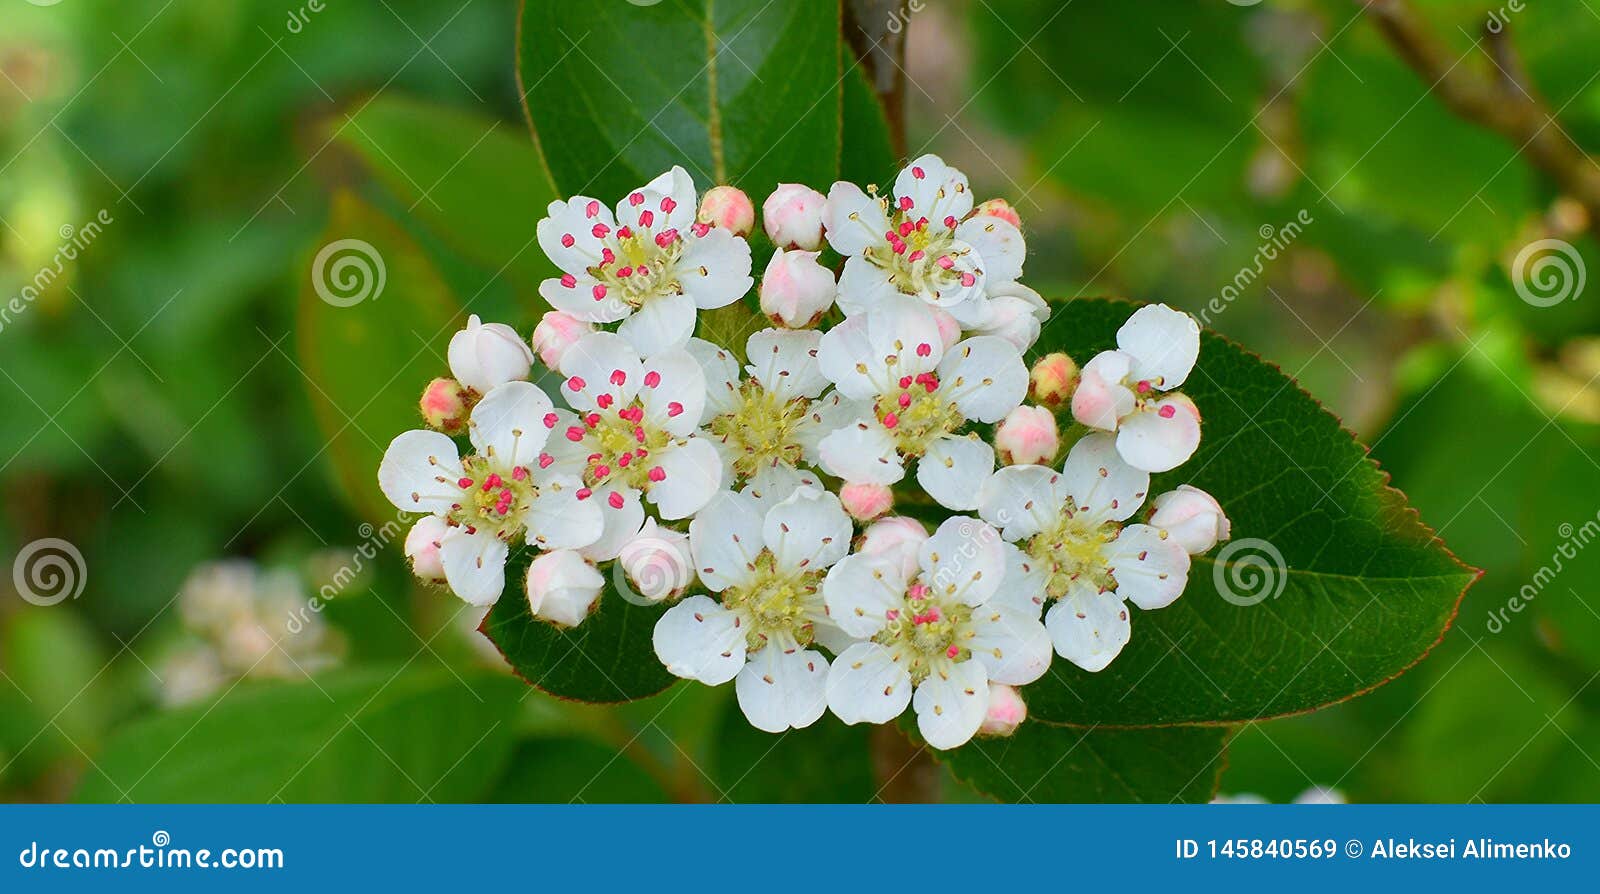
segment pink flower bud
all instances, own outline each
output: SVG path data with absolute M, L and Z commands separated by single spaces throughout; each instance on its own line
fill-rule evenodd
M 895 516 L 880 519 L 868 526 L 862 536 L 858 551 L 865 554 L 891 557 L 897 560 L 905 576 L 909 579 L 918 569 L 918 553 L 922 543 L 929 539 L 928 532 L 921 522 L 908 517 Z
M 452 435 L 464 433 L 473 402 L 454 378 L 434 378 L 425 389 L 419 403 L 419 409 L 428 428 Z
M 526 591 L 531 611 L 536 616 L 563 627 L 575 627 L 586 618 L 600 597 L 605 580 L 598 570 L 574 550 L 561 550 L 537 556 L 529 566 L 526 579 Z
M 1131 369 L 1131 357 L 1119 351 L 1104 351 L 1092 358 L 1082 369 L 1078 383 L 1072 393 L 1071 408 L 1074 419 L 1083 425 L 1115 432 L 1121 419 L 1133 411 L 1136 399 L 1132 391 L 1122 383 Z
M 404 545 L 404 553 L 411 562 L 412 570 L 418 578 L 428 583 L 441 584 L 445 582 L 444 568 L 440 554 L 440 544 L 448 529 L 445 521 L 437 516 L 429 515 L 418 520 L 408 533 Z
M 766 232 L 774 244 L 780 248 L 795 248 L 811 251 L 819 249 L 822 243 L 822 214 L 826 196 L 802 184 L 780 184 L 765 201 L 763 207 L 763 224 Z
M 1032 399 L 1045 406 L 1058 407 L 1068 401 L 1077 385 L 1079 376 L 1078 367 L 1066 353 L 1049 353 L 1034 364 L 1030 375 Z
M 929 309 L 934 317 L 944 348 L 948 350 L 960 341 L 962 332 L 961 325 L 952 314 L 940 307 L 929 305 Z
M 989 689 L 989 702 L 985 717 L 979 729 L 980 734 L 1003 737 L 1012 735 L 1028 715 L 1026 705 L 1019 692 L 1011 686 L 991 682 Z
M 545 313 L 535 328 L 531 340 L 532 346 L 545 366 L 553 370 L 559 369 L 560 361 L 568 349 L 579 340 L 595 331 L 594 326 L 560 310 Z
M 528 378 L 534 356 L 532 350 L 510 326 L 496 323 L 483 324 L 477 315 L 471 315 L 465 328 L 453 336 L 448 347 L 447 356 L 452 373 L 461 384 L 482 394 L 501 384 Z
M 804 328 L 814 325 L 833 303 L 837 288 L 832 271 L 817 262 L 818 252 L 780 249 L 773 254 L 764 273 L 758 290 L 762 310 L 774 323 L 791 328 Z
M 738 188 L 724 185 L 712 188 L 703 197 L 697 217 L 700 222 L 728 230 L 737 236 L 747 235 L 754 226 L 754 207 L 747 194 Z
M 1040 464 L 1049 465 L 1059 449 L 1059 436 L 1054 413 L 1042 407 L 1023 405 L 1012 410 L 998 425 L 994 434 L 994 445 L 1003 463 L 1007 465 Z
M 876 518 L 891 510 L 894 501 L 892 491 L 888 486 L 871 483 L 847 483 L 841 488 L 839 496 L 845 510 L 854 520 L 865 522 Z
M 654 519 L 647 519 L 640 533 L 622 547 L 618 559 L 631 583 L 639 596 L 651 602 L 658 602 L 681 595 L 693 581 L 695 576 L 688 535 L 658 525 Z
M 1208 551 L 1218 543 L 1227 540 L 1230 535 L 1231 525 L 1218 502 L 1207 492 L 1189 485 L 1181 485 L 1175 490 L 1154 497 L 1149 521 L 1151 525 L 1165 530 L 1170 538 L 1192 554 L 1200 554 Z
M 991 216 L 1001 219 L 1020 229 L 1021 225 L 1020 217 L 1013 206 L 1004 199 L 997 198 L 986 201 L 977 206 L 973 213 L 974 216 L 984 215 Z

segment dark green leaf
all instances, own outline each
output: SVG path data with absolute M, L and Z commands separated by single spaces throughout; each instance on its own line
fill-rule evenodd
M 208 802 L 223 798 L 237 802 L 458 802 L 478 799 L 501 767 L 512 745 L 512 719 L 522 688 L 506 677 L 473 676 L 463 679 L 445 670 L 366 670 L 328 674 L 312 682 L 246 684 L 229 690 L 215 702 L 154 715 L 114 734 L 76 795 L 80 802 Z
M 556 195 L 532 142 L 522 129 L 455 109 L 391 95 L 381 95 L 335 128 L 337 137 L 356 151 L 386 187 L 446 242 L 492 271 L 508 270 L 529 287 L 558 273 L 535 243 L 535 225 Z
M 841 49 L 847 70 L 843 78 L 842 150 L 839 177 L 843 180 L 859 184 L 890 184 L 897 173 L 898 159 L 892 145 L 889 127 L 883 105 L 870 86 L 866 69 L 856 62 L 847 47 Z M 819 182 L 810 185 L 826 193 L 827 184 Z
M 495 785 L 490 800 L 496 803 L 666 803 L 669 799 L 655 780 L 630 759 L 611 748 L 585 739 L 569 738 L 532 739 L 519 745 L 513 754 L 506 776 Z
M 1219 726 L 1132 730 L 1062 728 L 1029 721 L 1008 738 L 977 738 L 959 749 L 932 753 L 962 780 L 983 792 L 1007 803 L 1074 803 L 1093 802 L 1206 803 L 1214 796 L 1223 764 L 1229 731 Z
M 395 510 L 377 489 L 376 470 L 388 443 L 401 432 L 420 426 L 417 398 L 430 378 L 446 373 L 441 341 L 459 313 L 459 304 L 414 242 L 389 219 L 348 193 L 336 196 L 325 237 L 303 258 L 297 332 L 299 363 L 316 418 L 328 442 L 327 451 L 346 493 L 366 517 L 376 521 L 395 517 Z M 330 253 L 319 280 L 315 256 L 336 242 L 349 239 L 366 243 L 369 248 Z M 341 291 L 326 285 L 337 277 L 341 257 L 360 265 L 348 267 L 351 289 Z M 372 272 L 383 270 L 381 291 Z M 350 305 L 364 290 L 368 297 Z
M 638 699 L 663 691 L 677 679 L 657 660 L 652 643 L 653 626 L 667 607 L 634 605 L 609 585 L 592 614 L 577 628 L 559 628 L 532 615 L 526 598 L 520 594 L 529 556 L 522 555 L 508 563 L 506 592 L 486 617 L 481 628 L 525 682 L 558 697 L 588 702 L 611 703 Z
M 1162 611 L 1134 611 L 1132 641 L 1108 669 L 1093 675 L 1060 660 L 1028 693 L 1032 716 L 1060 724 L 1129 726 L 1233 722 L 1310 710 L 1373 689 L 1412 666 L 1440 639 L 1475 572 L 1454 559 L 1339 422 L 1276 367 L 1207 331 L 1197 367 L 1183 387 L 1205 416 L 1205 436 L 1196 455 L 1176 471 L 1153 477 L 1152 494 L 1189 482 L 1215 495 L 1231 519 L 1235 559 L 1221 568 L 1213 556 L 1195 559 L 1183 597 Z M 1036 350 L 1065 350 L 1081 363 L 1114 343 L 1115 332 L 1134 307 L 1124 302 L 1077 300 L 1059 307 Z M 1265 580 L 1250 569 L 1249 559 L 1271 557 L 1276 551 L 1284 565 Z M 1223 599 L 1218 586 L 1231 590 L 1237 602 Z M 1273 597 L 1273 581 L 1282 581 L 1282 591 Z
M 869 751 L 870 727 L 863 725 L 847 726 L 829 713 L 807 728 L 772 735 L 752 727 L 733 699 L 727 702 L 716 740 L 712 774 L 725 800 L 735 803 L 868 803 L 877 791 Z
M 562 0 L 525 0 L 520 17 L 518 74 L 536 140 L 560 193 L 616 198 L 676 165 L 683 165 L 700 187 L 727 182 L 742 187 L 758 202 L 780 182 L 830 183 L 837 173 L 840 138 L 840 8 L 837 0 L 716 0 L 677 0 L 653 5 L 573 3 Z

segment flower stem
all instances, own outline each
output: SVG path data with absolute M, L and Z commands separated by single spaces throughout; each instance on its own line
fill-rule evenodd
M 892 723 L 871 728 L 870 748 L 875 779 L 878 785 L 877 798 L 888 803 L 938 803 L 941 799 L 941 783 L 939 771 L 925 744 L 914 743 Z

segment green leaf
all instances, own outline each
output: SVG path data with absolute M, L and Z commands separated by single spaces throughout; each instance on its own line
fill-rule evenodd
M 670 800 L 657 781 L 630 759 L 611 748 L 586 739 L 572 738 L 540 738 L 521 743 L 514 753 L 505 777 L 496 784 L 489 800 L 495 803 L 666 803 Z
M 893 147 L 888 123 L 883 105 L 870 86 L 866 69 L 854 60 L 847 47 L 841 47 L 846 70 L 842 84 L 842 147 L 839 178 L 854 183 L 887 185 L 893 181 L 899 159 Z M 816 182 L 813 187 L 826 193 L 828 184 Z
M 332 130 L 337 138 L 356 152 L 386 187 L 446 242 L 465 255 L 494 271 L 507 270 L 528 287 L 559 273 L 535 243 L 535 225 L 556 195 L 537 152 L 525 132 L 510 125 L 451 108 L 388 94 L 378 96 Z
M 525 551 L 508 562 L 506 591 L 479 628 L 492 640 L 520 677 L 531 685 L 558 697 L 594 703 L 609 703 L 630 701 L 659 693 L 677 680 L 657 659 L 652 642 L 653 628 L 667 606 L 636 605 L 624 598 L 614 586 L 608 585 L 593 613 L 576 628 L 560 628 L 534 616 L 521 590 L 530 555 Z
M 840 7 L 837 0 L 675 0 L 654 5 L 573 3 L 562 0 L 524 0 L 519 21 L 519 81 L 539 149 L 560 192 L 616 198 L 676 165 L 683 165 L 699 186 L 728 183 L 742 187 L 758 202 L 780 182 L 831 183 L 837 173 L 840 142 Z
M 937 760 L 949 765 L 956 777 L 989 795 L 1007 803 L 1078 803 L 1091 802 L 1206 803 L 1214 796 L 1223 766 L 1229 730 L 1219 727 L 1189 727 L 1141 730 L 1071 729 L 1029 721 L 1008 738 L 976 738 L 959 749 L 932 752 Z
M 334 672 L 310 681 L 238 686 L 213 702 L 155 715 L 115 733 L 76 794 L 81 802 L 213 802 L 222 794 L 235 802 L 459 802 L 479 799 L 504 763 L 512 744 L 512 720 L 522 689 L 507 677 L 461 677 L 443 670 L 382 670 Z
M 1106 670 L 1091 675 L 1062 660 L 1027 691 L 1032 717 L 1077 725 L 1141 726 L 1192 723 L 1228 723 L 1311 710 L 1368 691 L 1410 668 L 1441 638 L 1475 572 L 1454 558 L 1338 421 L 1277 368 L 1210 331 L 1203 333 L 1199 362 L 1182 389 L 1196 402 L 1205 420 L 1202 444 L 1188 464 L 1152 479 L 1152 495 L 1188 482 L 1215 495 L 1232 521 L 1234 559 L 1220 567 L 1214 555 L 1195 558 L 1183 597 L 1161 611 L 1134 611 L 1131 642 Z M 1116 331 L 1135 307 L 1131 303 L 1080 299 L 1060 306 L 1035 350 L 1064 350 L 1080 362 L 1114 345 Z M 1283 561 L 1268 580 L 1250 565 L 1253 558 L 1274 562 L 1274 553 Z M 1218 586 L 1228 589 L 1235 601 L 1224 599 Z
M 376 521 L 394 518 L 397 513 L 377 488 L 376 472 L 386 446 L 398 433 L 421 426 L 416 403 L 424 384 L 447 369 L 438 346 L 460 311 L 458 302 L 417 245 L 395 223 L 351 194 L 336 194 L 324 238 L 303 259 L 296 335 L 300 370 L 318 424 L 327 440 L 327 451 L 345 493 L 366 518 Z M 362 284 L 343 292 L 326 284 L 336 281 L 341 257 L 363 265 L 348 268 Z M 339 240 L 358 240 L 368 247 L 330 254 L 319 279 L 315 256 Z M 382 289 L 375 287 L 373 256 L 381 260 Z M 371 293 L 364 300 L 347 304 L 364 291 Z
M 868 803 L 877 792 L 869 750 L 870 726 L 861 725 L 848 726 L 829 713 L 805 728 L 772 735 L 752 727 L 732 698 L 726 703 L 716 740 L 711 773 L 724 799 L 732 803 Z

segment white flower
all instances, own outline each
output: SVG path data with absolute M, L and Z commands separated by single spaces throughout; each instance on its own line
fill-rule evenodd
M 1130 621 L 1125 601 L 1147 610 L 1162 608 L 1182 595 L 1191 561 L 1185 549 L 1161 529 L 1145 524 L 1123 524 L 1136 513 L 1149 488 L 1149 474 L 1123 462 L 1110 435 L 1093 433 L 1074 444 L 1060 472 L 1037 465 L 1010 466 L 997 471 L 981 489 L 979 513 L 1009 541 L 1006 598 L 1014 604 L 1031 606 L 1034 613 L 1047 600 L 1053 602 L 1044 618 L 1057 653 L 1090 672 L 1105 668 L 1130 639 Z
M 763 225 L 772 243 L 782 249 L 794 248 L 813 252 L 821 247 L 823 236 L 823 213 L 826 197 L 816 190 L 802 184 L 782 183 L 763 203 Z
M 715 686 L 735 679 L 739 705 L 753 726 L 771 733 L 808 726 L 823 714 L 829 662 L 814 644 L 837 650 L 850 641 L 830 620 L 819 589 L 826 570 L 847 553 L 853 525 L 835 497 L 814 487 L 801 488 L 763 514 L 757 501 L 748 495 L 725 491 L 697 515 L 689 528 L 692 550 L 702 583 L 720 598 L 694 595 L 668 610 L 655 626 L 653 641 L 656 654 L 671 673 Z
M 1159 304 L 1140 307 L 1117 332 L 1118 349 L 1102 352 L 1085 364 L 1071 404 L 1074 417 L 1084 425 L 1117 433 L 1116 446 L 1125 461 L 1147 472 L 1165 472 L 1183 463 L 1193 454 L 1200 440 L 1200 412 L 1186 396 L 1172 391 L 1184 382 L 1194 367 L 1199 351 L 1199 327 L 1191 316 Z
M 784 498 L 799 485 L 817 481 L 804 470 L 818 459 L 820 441 L 833 430 L 854 420 L 863 408 L 834 392 L 823 394 L 828 385 L 816 360 L 823 335 L 813 330 L 764 329 L 751 335 L 746 344 L 747 364 L 743 380 L 733 353 L 701 339 L 691 339 L 687 349 L 699 362 L 706 378 L 707 397 L 702 422 L 706 439 L 716 446 L 726 465 L 730 487 L 750 486 L 762 497 Z
M 837 390 L 864 410 L 851 423 L 830 433 L 818 446 L 824 470 L 849 482 L 893 484 L 903 478 L 905 460 L 918 459 L 917 480 L 924 490 L 944 507 L 959 510 L 975 508 L 979 486 L 994 469 L 994 448 L 966 431 L 968 421 L 996 422 L 1020 404 L 1028 388 L 1028 372 L 1015 346 L 995 336 L 970 337 L 945 351 L 934 317 L 924 305 L 900 296 L 891 296 L 870 312 L 846 319 L 823 335 L 817 356 L 823 374 L 836 384 Z
M 697 362 L 684 349 L 665 350 L 645 360 L 619 333 L 599 332 L 582 339 L 563 356 L 561 392 L 575 412 L 554 409 L 545 417 L 554 434 L 537 462 L 542 468 L 579 477 L 578 502 L 599 504 L 603 511 L 604 533 L 581 550 L 588 559 L 599 561 L 615 558 L 624 544 L 638 534 L 645 520 L 641 495 L 652 501 L 663 519 L 684 519 L 703 507 L 722 484 L 723 464 L 710 440 L 695 435 L 706 404 L 706 380 Z
M 996 335 L 1009 341 L 1021 352 L 1027 351 L 1039 339 L 1043 323 L 1048 320 L 1050 313 L 1048 305 L 1034 290 L 1020 283 L 1013 282 L 991 288 L 983 310 L 964 327 L 972 334 Z
M 681 595 L 694 580 L 693 564 L 688 535 L 659 525 L 654 519 L 647 519 L 642 530 L 620 550 L 618 561 L 638 595 L 651 602 L 660 602 Z
M 600 509 L 577 499 L 583 484 L 573 476 L 555 474 L 539 461 L 553 422 L 551 400 L 528 382 L 511 382 L 492 389 L 473 410 L 467 432 L 476 452 L 460 458 L 454 440 L 438 432 L 415 430 L 398 435 L 387 449 L 377 476 L 383 493 L 400 510 L 428 513 L 443 519 L 450 529 L 437 541 L 445 579 L 456 595 L 475 606 L 497 601 L 504 587 L 504 566 L 511 546 L 521 542 L 546 549 L 575 548 L 592 543 L 603 531 Z
M 1020 231 L 1008 221 L 991 215 L 968 217 L 974 203 L 965 175 L 933 155 L 924 155 L 912 161 L 896 178 L 893 199 L 866 193 L 851 183 L 837 182 L 831 188 L 823 214 L 828 242 L 847 259 L 839 284 L 839 305 L 850 316 L 875 306 L 884 298 L 897 294 L 909 295 L 947 309 L 969 328 L 983 320 L 987 295 L 1021 276 L 1025 245 Z
M 595 199 L 579 196 L 549 204 L 548 215 L 536 225 L 539 244 L 564 275 L 542 282 L 539 292 L 554 307 L 584 321 L 598 323 L 623 321 L 619 330 L 644 356 L 683 345 L 693 332 L 698 309 L 725 307 L 749 291 L 752 284 L 750 248 L 744 239 L 725 228 L 697 222 L 693 181 L 681 167 L 677 167 L 631 193 L 616 205 L 615 214 Z
M 1168 532 L 1169 536 L 1193 555 L 1205 553 L 1218 543 L 1229 539 L 1231 525 L 1218 502 L 1209 493 L 1186 484 L 1173 491 L 1160 494 L 1153 499 L 1149 523 Z
M 454 335 L 449 343 L 447 355 L 452 374 L 461 385 L 483 394 L 501 384 L 528 378 L 534 355 L 531 349 L 510 326 L 497 323 L 483 324 L 477 315 L 471 315 L 465 328 Z
M 909 702 L 915 710 L 920 732 L 931 746 L 944 750 L 964 744 L 978 731 L 988 711 L 990 682 L 1020 685 L 1039 679 L 1048 667 L 1051 652 L 1048 634 L 1032 612 L 994 598 L 1006 584 L 1005 547 L 993 527 L 968 517 L 948 518 L 931 538 L 903 541 L 898 548 L 874 553 L 857 552 L 843 559 L 829 573 L 822 587 L 830 617 L 849 635 L 865 640 L 839 653 L 827 680 L 828 707 L 846 723 L 886 723 L 902 713 Z M 915 550 L 916 565 L 908 570 L 908 550 Z
M 778 249 L 773 255 L 763 275 L 759 289 L 760 305 L 764 314 L 776 324 L 790 328 L 805 328 L 814 325 L 833 304 L 836 292 L 836 285 L 832 271 L 817 262 L 818 252 Z
M 573 550 L 558 550 L 536 557 L 528 567 L 525 583 L 526 593 L 532 614 L 562 627 L 575 627 L 586 618 L 600 597 L 604 586 L 604 577 L 580 554 Z

